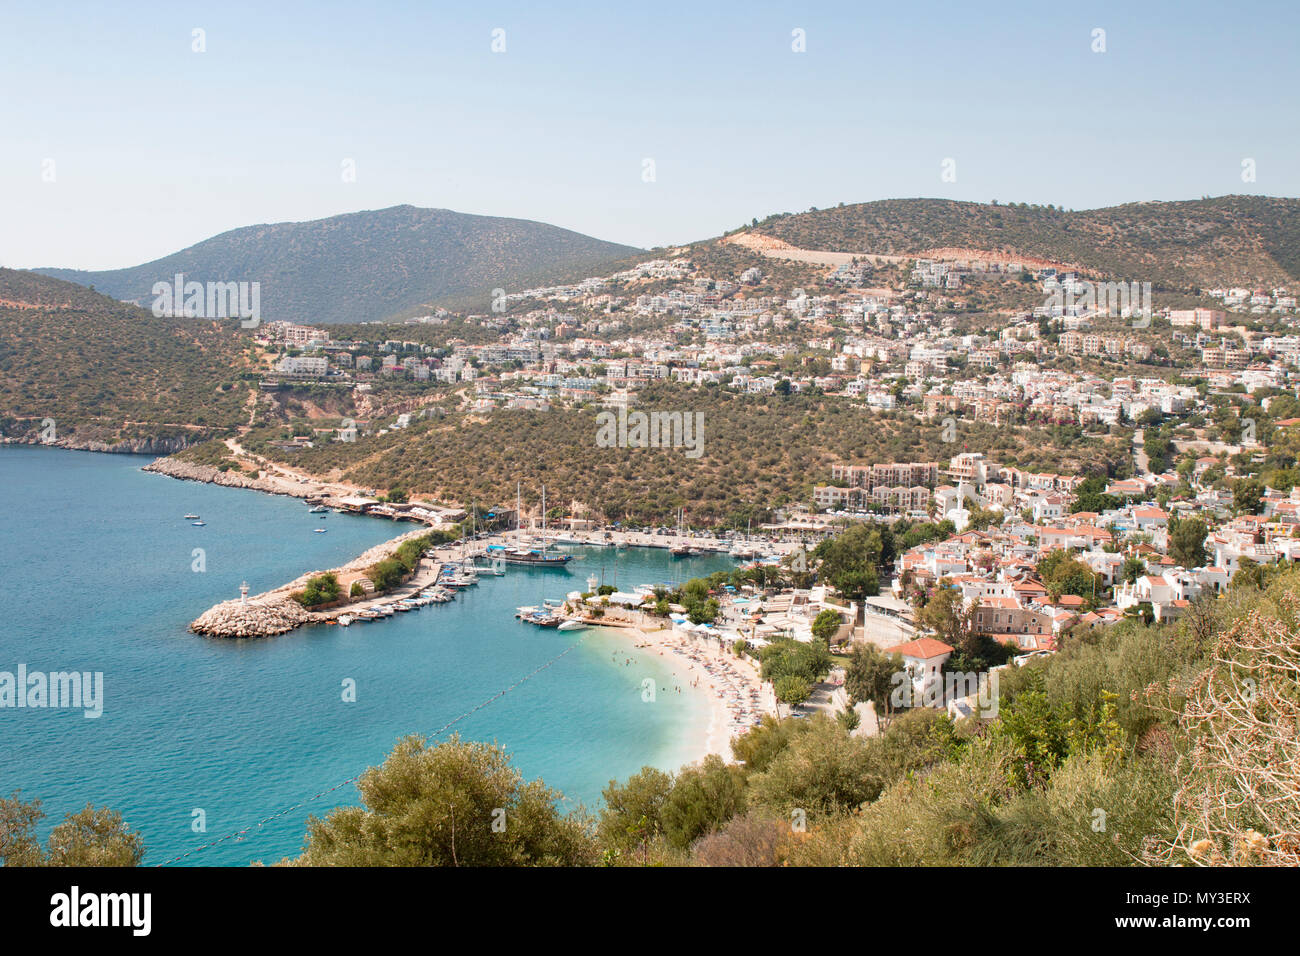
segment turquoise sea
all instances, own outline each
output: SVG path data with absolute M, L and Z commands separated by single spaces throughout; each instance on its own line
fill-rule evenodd
M 89 720 L 78 710 L 0 708 L 0 793 L 41 798 L 49 826 L 88 803 L 117 809 L 146 839 L 146 864 L 162 863 L 238 830 L 247 833 L 190 855 L 183 864 L 204 865 L 273 862 L 300 851 L 308 815 L 359 802 L 352 784 L 312 801 L 307 799 L 379 762 L 404 733 L 432 733 L 581 641 L 575 649 L 512 691 L 454 726 L 463 737 L 500 742 L 523 773 L 565 793 L 569 806 L 597 806 L 602 787 L 649 764 L 672 770 L 694 755 L 709 708 L 702 691 L 677 687 L 673 662 L 633 648 L 629 637 L 608 630 L 561 633 L 516 622 L 513 608 L 582 588 L 592 572 L 621 587 L 683 579 L 733 565 L 725 556 L 673 560 L 666 551 L 585 549 L 563 571 L 517 568 L 460 593 L 454 602 L 350 627 L 312 627 L 276 638 L 230 642 L 190 635 L 186 624 L 214 602 L 235 597 L 243 579 L 255 594 L 311 570 L 335 566 L 412 526 L 332 513 L 323 521 L 295 499 L 177 480 L 140 471 L 149 458 L 16 446 L 0 447 L 0 582 L 0 670 L 103 672 L 103 715 Z M 641 681 L 648 676 L 669 691 L 643 703 Z M 356 681 L 356 702 L 343 702 L 343 681 Z M 263 826 L 257 821 L 307 800 L 305 804 Z M 207 832 L 194 833 L 195 809 L 204 811 Z M 194 571 L 194 549 L 203 549 L 206 570 Z M 200 514 L 207 526 L 194 528 L 182 515 Z

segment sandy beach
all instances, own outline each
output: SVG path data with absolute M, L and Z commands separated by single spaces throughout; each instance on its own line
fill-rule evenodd
M 707 725 L 700 727 L 690 751 L 690 761 L 697 761 L 709 754 L 717 754 L 727 760 L 732 760 L 730 740 L 744 732 L 766 713 L 775 713 L 775 701 L 770 687 L 761 680 L 756 664 L 748 659 L 739 659 L 732 653 L 729 643 L 720 644 L 716 638 L 678 633 L 671 626 L 637 612 L 624 612 L 628 615 L 617 625 L 607 628 L 632 643 L 634 648 L 670 659 L 674 677 L 681 681 L 681 686 L 698 688 L 706 693 L 710 704 Z

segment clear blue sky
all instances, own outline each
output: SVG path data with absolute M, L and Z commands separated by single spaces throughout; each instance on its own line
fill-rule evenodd
M 769 213 L 884 198 L 926 196 L 1061 204 L 1069 208 L 1236 193 L 1300 196 L 1300 84 L 1296 77 L 1297 2 L 1001 3 L 497 3 L 71 3 L 6 1 L 0 20 L 0 265 L 117 268 L 151 260 L 230 228 L 409 203 L 545 221 L 607 239 L 646 246 L 702 239 Z M 505 29 L 506 53 L 491 53 L 492 29 Z M 1094 27 L 1106 30 L 1106 53 L 1092 53 Z M 191 52 L 195 27 L 206 30 L 206 53 Z M 1241 162 L 1256 160 L 1257 181 L 1242 182 Z M 806 53 L 790 49 L 795 28 L 806 30 Z M 945 157 L 956 162 L 956 182 L 940 179 Z M 343 160 L 356 163 L 356 182 L 342 183 Z M 656 182 L 641 181 L 645 158 L 654 159 Z M 51 159 L 55 181 L 42 181 Z

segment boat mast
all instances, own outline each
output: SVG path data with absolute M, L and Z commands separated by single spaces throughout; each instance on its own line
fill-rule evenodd
M 461 564 L 463 569 L 465 567 L 467 558 L 466 551 L 468 536 L 462 534 L 462 557 Z M 470 522 L 471 529 L 475 528 L 476 504 L 472 501 L 471 505 Z

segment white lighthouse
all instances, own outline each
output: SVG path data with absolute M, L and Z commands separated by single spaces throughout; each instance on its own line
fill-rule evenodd
M 240 592 L 240 598 L 241 604 L 246 604 L 249 587 L 246 581 L 241 583 L 239 590 Z

